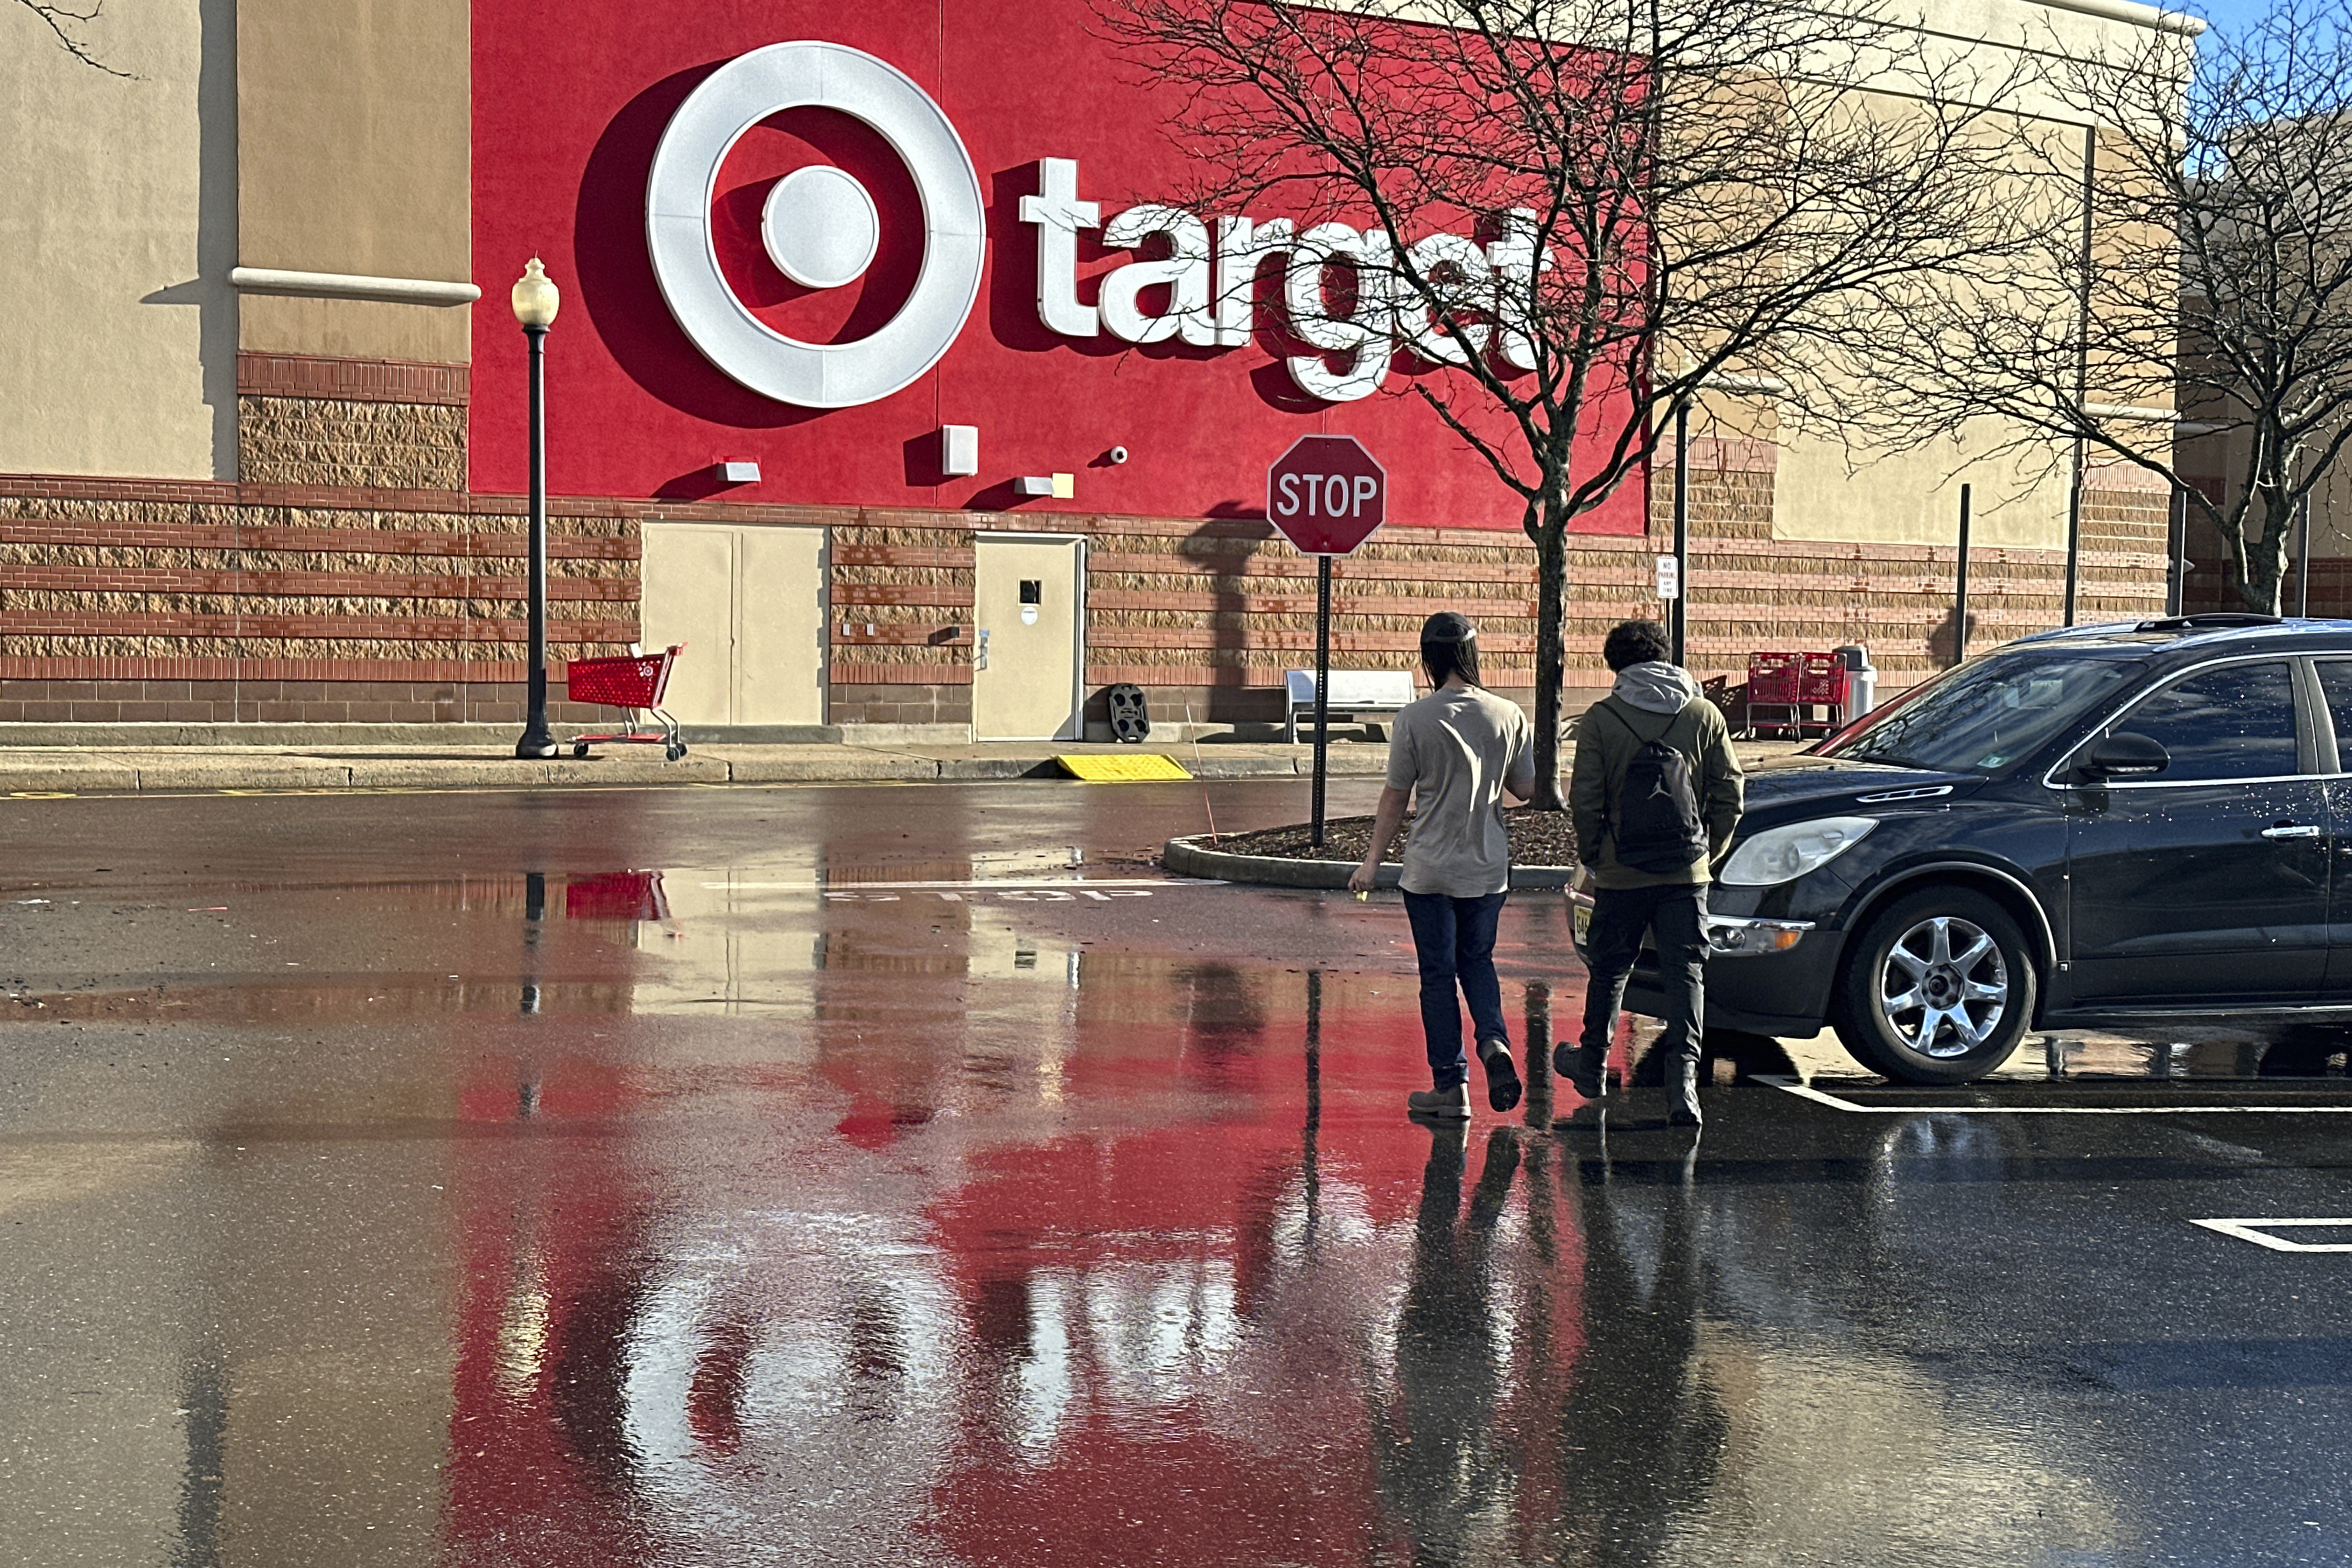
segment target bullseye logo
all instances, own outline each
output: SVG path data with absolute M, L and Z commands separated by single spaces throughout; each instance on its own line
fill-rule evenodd
M 871 195 L 852 174 L 831 165 L 812 165 L 796 170 L 775 184 L 762 209 L 761 233 L 765 249 L 781 271 L 794 282 L 814 290 L 844 287 L 862 277 L 874 259 L 880 238 L 879 215 Z
M 770 45 L 725 63 L 690 94 L 667 126 L 653 160 L 646 206 L 649 255 L 666 303 L 690 341 L 719 370 L 754 393 L 803 408 L 841 408 L 877 401 L 908 386 L 939 362 L 961 331 L 978 296 L 985 244 L 983 199 L 977 173 L 960 137 L 937 103 L 903 72 L 862 51 L 828 42 L 799 41 Z M 730 152 L 752 127 L 774 114 L 803 107 L 824 108 L 857 119 L 882 136 L 907 169 L 921 203 L 925 249 L 915 283 L 898 314 L 864 339 L 814 344 L 793 338 L 762 322 L 739 298 L 721 271 L 711 217 L 719 175 Z M 793 282 L 814 290 L 844 287 L 865 275 L 878 249 L 882 228 L 874 197 L 853 174 L 819 163 L 796 170 L 772 186 L 761 212 L 761 239 L 770 258 Z

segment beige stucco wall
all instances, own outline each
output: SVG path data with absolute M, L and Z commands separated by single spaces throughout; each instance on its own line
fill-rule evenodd
M 470 280 L 470 7 L 464 0 L 239 0 L 238 16 L 239 263 L 253 268 L 461 282 Z M 469 358 L 469 309 L 249 294 L 244 299 L 241 347 L 262 352 L 463 363 Z
M 100 58 L 131 79 L 103 73 L 71 58 L 27 9 L 0 4 L 0 118 L 7 125 L 6 179 L 0 181 L 0 276 L 9 280 L 0 333 L 0 470 L 183 479 L 234 477 L 236 301 L 225 280 L 235 256 L 234 0 L 152 0 L 109 9 L 81 30 Z
M 1777 476 L 1774 533 L 1779 538 L 1949 545 L 1957 541 L 1959 486 L 1971 486 L 1971 544 L 2023 548 L 2063 549 L 2065 542 L 2068 454 L 2064 449 L 1998 452 L 1999 434 L 1989 426 L 1964 442 L 1940 441 L 1916 450 L 1881 454 L 1850 453 L 1835 439 L 1782 433 Z

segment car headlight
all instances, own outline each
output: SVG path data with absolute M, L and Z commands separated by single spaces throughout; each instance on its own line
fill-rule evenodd
M 1726 885 L 1760 887 L 1785 883 L 1819 868 L 1862 840 L 1878 825 L 1877 819 L 1838 816 L 1765 830 L 1748 839 L 1733 853 L 1717 879 Z

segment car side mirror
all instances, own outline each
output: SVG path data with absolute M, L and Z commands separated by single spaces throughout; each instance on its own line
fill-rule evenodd
M 2081 763 L 2080 771 L 2086 777 L 2098 780 L 2148 776 L 2161 773 L 2169 766 L 2169 754 L 2160 743 L 2147 736 L 2131 732 L 2119 732 L 2105 737 L 2095 743 Z

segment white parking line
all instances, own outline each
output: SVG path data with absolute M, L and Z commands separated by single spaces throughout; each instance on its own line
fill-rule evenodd
M 2296 1253 L 2352 1253 L 2352 1242 L 2328 1243 L 2301 1243 L 2266 1233 L 2274 1229 L 2323 1227 L 2352 1228 L 2352 1218 L 2298 1217 L 2294 1218 L 2194 1218 L 2189 1223 L 2273 1250 Z
M 2090 1106 L 2025 1106 L 1864 1105 L 1822 1091 L 1786 1075 L 1757 1075 L 1756 1081 L 1769 1084 L 1798 1097 L 1846 1113 L 1906 1115 L 1932 1112 L 1937 1114 L 2113 1116 L 2226 1114 L 2352 1114 L 2352 1105 L 2179 1105 L 2136 1107 Z

